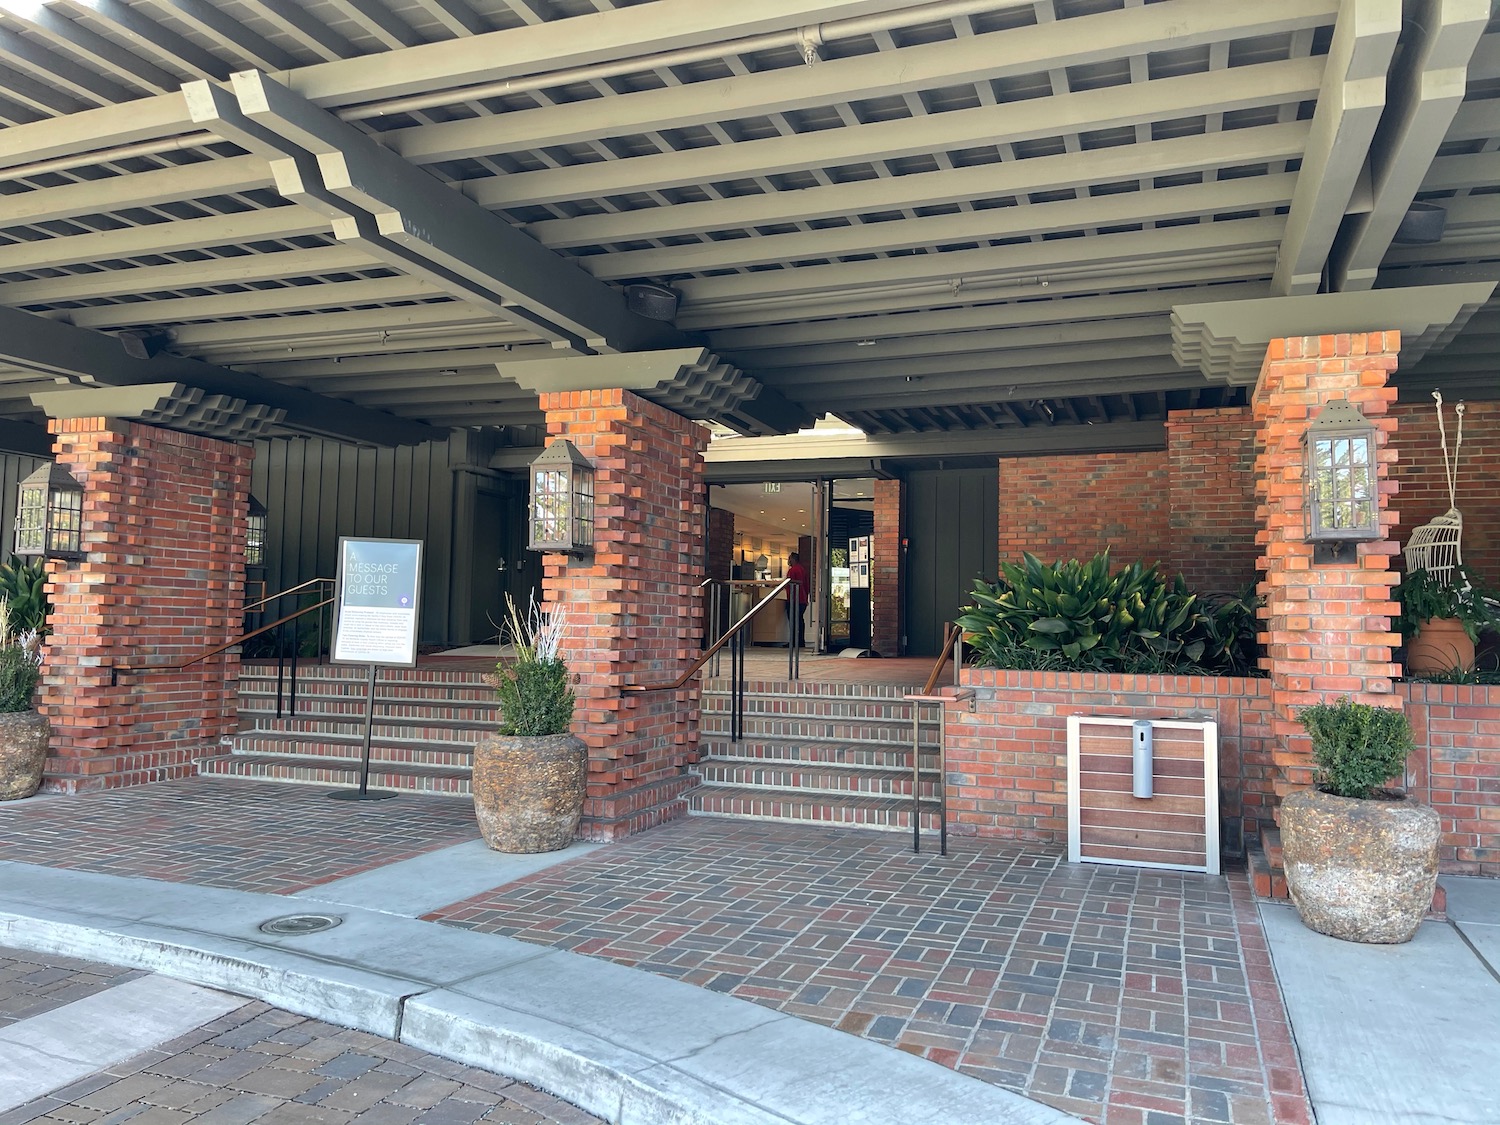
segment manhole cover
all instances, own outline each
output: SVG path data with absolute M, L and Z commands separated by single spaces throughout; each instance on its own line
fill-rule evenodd
M 343 919 L 335 916 L 315 914 L 298 914 L 276 918 L 263 923 L 258 927 L 262 932 L 284 935 L 303 935 L 325 931 L 339 926 Z

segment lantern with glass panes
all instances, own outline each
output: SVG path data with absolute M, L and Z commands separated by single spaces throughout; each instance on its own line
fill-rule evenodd
M 559 438 L 531 463 L 530 515 L 529 546 L 531 550 L 584 554 L 593 552 L 594 482 L 594 467 L 570 441 Z
M 53 463 L 38 469 L 20 482 L 13 549 L 15 555 L 67 559 L 82 559 L 81 534 L 83 499 L 83 488 L 63 466 Z
M 1306 541 L 1315 545 L 1314 562 L 1349 561 L 1341 556 L 1346 544 L 1382 538 L 1379 515 L 1375 425 L 1343 397 L 1330 401 L 1304 432 Z

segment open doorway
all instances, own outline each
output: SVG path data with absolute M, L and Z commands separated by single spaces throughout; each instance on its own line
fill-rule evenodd
M 783 481 L 710 486 L 710 509 L 708 574 L 731 581 L 726 623 L 736 620 L 785 578 L 794 553 L 811 573 L 804 645 L 816 651 L 823 649 L 826 581 L 815 568 L 822 525 L 821 486 L 812 482 Z M 752 644 L 786 646 L 789 636 L 785 605 L 760 613 L 751 627 Z

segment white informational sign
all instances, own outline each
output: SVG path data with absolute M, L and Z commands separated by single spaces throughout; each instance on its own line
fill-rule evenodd
M 410 667 L 415 666 L 420 604 L 422 542 L 417 540 L 340 538 L 332 654 L 333 663 Z
M 849 585 L 851 589 L 862 589 L 870 587 L 870 536 L 850 537 L 848 550 L 849 568 Z

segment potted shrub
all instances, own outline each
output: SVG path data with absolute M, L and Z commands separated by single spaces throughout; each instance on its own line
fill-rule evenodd
M 30 797 L 40 788 L 50 735 L 48 720 L 34 710 L 33 699 L 40 672 L 40 639 L 35 628 L 16 633 L 11 627 L 9 602 L 0 598 L 0 801 Z
M 1390 944 L 1411 940 L 1430 906 L 1436 885 L 1440 821 L 1436 812 L 1385 784 L 1403 774 L 1407 758 L 1414 747 L 1410 725 L 1402 711 L 1345 700 L 1305 708 L 1298 717 L 1312 741 L 1316 788 L 1290 793 L 1281 804 L 1281 831 L 1288 891 L 1307 927 L 1349 941 Z
M 482 739 L 475 748 L 472 787 L 476 818 L 487 846 L 503 852 L 532 853 L 562 849 L 572 841 L 581 817 L 586 788 L 587 747 L 570 731 L 575 702 L 569 675 L 560 650 L 565 631 L 565 614 L 560 606 L 544 616 L 534 601 L 525 619 L 507 594 L 507 632 L 515 653 L 514 660 L 500 662 L 490 681 L 498 692 L 502 718 L 497 732 Z
M 1399 626 L 1406 643 L 1406 669 L 1409 675 L 1419 675 L 1473 670 L 1476 644 L 1480 631 L 1497 624 L 1486 603 L 1483 593 L 1459 573 L 1454 584 L 1437 581 L 1425 569 L 1416 569 L 1404 576 L 1395 594 L 1401 606 Z

